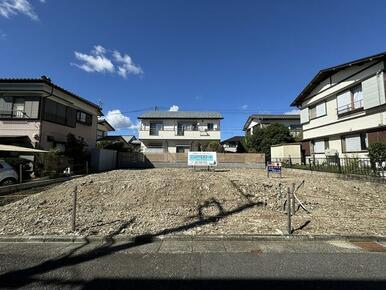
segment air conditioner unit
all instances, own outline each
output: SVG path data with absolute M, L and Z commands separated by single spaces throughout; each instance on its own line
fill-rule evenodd
M 325 151 L 325 155 L 328 156 L 333 156 L 338 155 L 338 151 L 335 149 L 326 149 Z

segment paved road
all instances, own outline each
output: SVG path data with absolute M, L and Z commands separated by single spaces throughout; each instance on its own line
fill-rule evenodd
M 168 241 L 147 243 L 146 241 L 107 243 L 0 243 L 0 288 L 55 288 L 106 289 L 110 288 L 129 289 L 288 289 L 386 289 L 386 255 L 384 243 L 356 244 L 343 241 L 331 241 L 325 242 L 307 241 L 174 241 Z

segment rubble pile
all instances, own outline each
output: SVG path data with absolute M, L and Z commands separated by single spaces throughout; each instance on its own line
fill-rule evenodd
M 271 234 L 286 233 L 287 218 L 285 214 L 277 210 L 277 196 L 280 183 L 284 193 L 294 183 L 299 184 L 305 179 L 304 185 L 298 190 L 297 195 L 311 213 L 307 213 L 300 209 L 293 218 L 294 234 L 359 234 L 386 235 L 386 217 L 384 185 L 361 181 L 343 180 L 330 176 L 314 175 L 297 171 L 283 171 L 283 178 L 275 177 L 267 178 L 265 171 L 256 169 L 240 169 L 220 170 L 213 172 L 184 169 L 161 168 L 144 170 L 117 170 L 98 174 L 94 174 L 71 180 L 20 200 L 0 207 L 0 235 L 62 235 L 71 233 L 71 222 L 73 199 L 73 191 L 77 186 L 77 212 L 76 235 L 138 235 L 147 233 L 161 235 L 183 234 L 187 235 L 208 234 L 220 235 L 231 234 Z

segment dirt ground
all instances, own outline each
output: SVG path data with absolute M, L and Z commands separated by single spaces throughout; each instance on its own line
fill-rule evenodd
M 180 168 L 178 169 L 165 168 L 142 170 L 119 170 L 90 175 L 68 181 L 17 201 L 0 207 L 0 235 L 43 235 L 50 234 L 59 235 L 71 233 L 71 222 L 73 195 L 74 187 L 78 187 L 77 235 L 101 235 L 114 234 L 131 236 L 145 234 L 165 235 L 182 234 L 188 235 L 205 234 L 225 235 L 230 234 L 278 234 L 287 232 L 287 217 L 280 209 L 283 199 L 278 198 L 280 187 L 284 197 L 288 187 L 295 183 L 299 185 L 304 179 L 304 183 L 297 192 L 298 197 L 310 212 L 299 209 L 293 218 L 294 234 L 386 235 L 386 185 L 361 181 L 343 180 L 333 177 L 299 171 L 283 171 L 283 178 L 273 177 L 267 178 L 265 170 L 253 169 L 223 169 L 216 172 L 198 171 Z

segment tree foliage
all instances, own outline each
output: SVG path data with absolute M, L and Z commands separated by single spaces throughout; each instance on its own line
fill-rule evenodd
M 274 145 L 282 143 L 290 143 L 294 141 L 294 138 L 290 134 L 289 129 L 284 125 L 277 123 L 273 123 L 275 124 L 271 124 L 264 128 L 255 128 L 254 133 L 245 137 L 245 145 L 248 152 L 265 153 L 267 158 L 270 158 L 270 149 L 271 145 Z
M 87 144 L 83 139 L 77 138 L 71 133 L 67 135 L 67 142 L 65 148 L 65 153 L 64 151 L 65 156 L 69 157 L 75 160 L 84 160 L 86 157 L 86 150 Z
M 375 170 L 376 164 L 376 163 L 381 164 L 382 164 L 382 162 L 386 161 L 386 144 L 378 142 L 376 143 L 370 144 L 368 149 L 369 153 L 370 163 L 371 161 L 371 165 Z
M 219 141 L 212 141 L 208 143 L 200 145 L 202 151 L 212 152 L 223 153 L 224 151 L 223 147 Z

